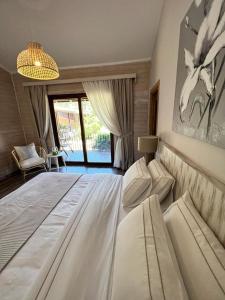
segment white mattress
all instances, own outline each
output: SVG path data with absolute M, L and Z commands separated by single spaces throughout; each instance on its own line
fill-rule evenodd
M 16 255 L 12 259 L 0 275 L 0 300 L 45 299 L 70 299 L 71 295 L 76 296 L 76 299 L 90 299 L 95 300 L 106 299 L 107 290 L 106 286 L 110 276 L 109 272 L 112 259 L 108 253 L 112 250 L 113 253 L 115 231 L 118 224 L 129 211 L 123 209 L 120 196 L 122 178 L 121 176 L 97 174 L 98 175 L 84 175 L 53 210 L 41 225 Z M 93 282 L 94 286 L 86 287 Z M 96 296 L 91 298 L 94 292 Z M 95 280 L 92 279 L 95 273 Z M 104 280 L 99 283 L 98 280 Z

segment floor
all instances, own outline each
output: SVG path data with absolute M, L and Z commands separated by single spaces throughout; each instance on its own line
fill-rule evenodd
M 60 167 L 58 171 L 58 169 L 52 169 L 51 173 L 52 172 L 69 173 L 92 174 L 99 173 L 103 173 L 114 174 L 123 175 L 123 171 L 114 168 L 106 167 L 102 167 L 72 166 L 68 166 L 66 167 Z M 13 175 L 6 179 L 2 181 L 0 181 L 0 199 L 21 186 L 27 181 L 28 181 L 35 176 L 41 173 L 39 172 L 34 173 L 36 174 L 29 175 L 27 176 L 25 181 L 24 182 L 23 176 L 19 173 Z

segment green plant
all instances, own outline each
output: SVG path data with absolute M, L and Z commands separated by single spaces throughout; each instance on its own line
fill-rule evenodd
M 84 120 L 85 128 L 85 132 L 86 138 L 92 137 L 93 136 L 97 134 L 98 134 L 101 129 L 101 125 L 99 121 L 96 117 L 95 115 L 87 115 L 87 114 L 83 116 Z
M 98 134 L 95 140 L 94 149 L 101 151 L 109 151 L 110 149 L 111 142 L 110 141 L 110 135 L 106 134 Z

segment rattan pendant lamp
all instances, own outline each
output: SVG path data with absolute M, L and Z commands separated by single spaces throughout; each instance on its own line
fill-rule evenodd
M 17 58 L 17 69 L 18 73 L 26 77 L 39 80 L 51 80 L 55 79 L 59 77 L 59 72 L 58 67 L 56 63 L 52 57 L 46 53 L 40 43 L 34 42 L 30 42 L 27 47 L 27 49 L 20 52 Z

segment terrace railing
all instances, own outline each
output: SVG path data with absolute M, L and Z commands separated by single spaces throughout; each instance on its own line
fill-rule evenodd
M 77 150 L 81 151 L 83 148 L 83 146 L 81 138 L 74 129 L 62 129 L 64 130 L 59 130 L 59 139 L 60 145 L 68 150 L 77 151 Z M 111 149 L 110 134 L 104 133 L 101 133 L 97 134 L 88 135 L 85 137 L 86 141 L 86 145 L 87 151 L 92 151 L 90 150 L 109 152 L 111 151 Z

